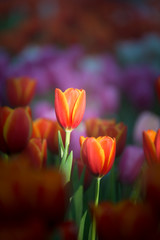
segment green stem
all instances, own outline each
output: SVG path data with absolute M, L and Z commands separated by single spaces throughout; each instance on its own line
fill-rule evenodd
M 96 187 L 95 198 L 95 206 L 97 206 L 99 202 L 99 198 L 100 186 L 100 182 L 101 178 L 97 178 L 96 181 L 97 179 L 96 183 Z M 95 216 L 93 216 L 92 230 L 92 234 L 91 237 L 92 235 L 91 239 L 94 240 L 96 239 L 96 223 Z
M 65 133 L 66 133 L 65 144 L 64 154 L 63 155 L 61 164 L 62 166 L 65 162 L 67 158 L 68 154 L 69 146 L 70 142 L 70 138 L 71 132 L 73 130 L 66 130 Z

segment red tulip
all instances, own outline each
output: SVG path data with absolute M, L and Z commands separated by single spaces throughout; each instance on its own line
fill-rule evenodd
M 13 107 L 20 107 L 26 106 L 29 104 L 33 97 L 35 93 L 36 81 L 27 77 L 19 77 L 21 78 L 17 78 L 9 79 L 7 82 L 7 94 L 9 102 Z
M 148 164 L 159 163 L 160 163 L 160 129 L 156 132 L 152 130 L 148 130 L 143 132 L 143 147 L 145 156 L 148 163 Z
M 75 128 L 79 125 L 82 120 L 84 114 L 86 103 L 86 94 L 85 90 L 82 90 L 70 88 L 63 92 L 59 89 L 55 89 L 55 110 L 58 122 L 65 130 L 71 130 Z
M 109 120 L 97 119 L 92 118 L 94 119 L 88 119 L 86 122 L 86 127 L 87 135 L 90 137 L 96 137 L 96 138 L 100 136 L 108 136 L 116 138 L 116 155 L 119 156 L 122 152 L 125 146 L 127 134 L 127 126 L 122 122 L 118 123 L 113 119 Z
M 53 153 L 58 153 L 58 131 L 60 131 L 63 142 L 65 141 L 65 134 L 64 130 L 60 127 L 57 121 L 53 121 L 48 119 L 46 119 L 41 118 L 36 120 L 33 123 L 33 131 L 32 136 L 33 138 L 37 138 L 46 139 L 47 141 L 47 146 L 49 150 Z
M 122 240 L 141 240 L 143 239 L 148 240 L 152 239 L 158 229 L 158 222 L 149 205 L 141 203 L 136 204 L 128 200 L 126 200 L 115 204 L 108 202 L 104 202 L 92 208 L 93 213 L 95 217 L 96 221 L 97 232 L 99 239 L 104 240 L 108 239 L 109 240 L 113 240 L 117 239 Z
M 1 107 L 0 110 L 0 150 L 4 152 L 18 152 L 24 149 L 26 146 L 28 142 L 32 132 L 32 121 L 29 108 L 18 108 L 14 109 L 14 110 L 8 107 Z
M 91 137 L 83 138 L 85 137 L 80 137 L 81 151 L 81 156 L 82 160 L 92 174 L 97 177 L 101 177 L 107 174 L 110 170 L 114 162 L 116 150 L 116 142 L 115 138 L 110 138 L 112 137 L 104 136 L 106 137 L 101 137 L 95 138 Z
M 160 185 L 160 166 L 159 164 L 155 164 L 146 169 L 146 171 L 143 180 L 143 185 L 144 195 L 146 200 L 152 207 L 152 208 L 154 211 L 158 216 L 159 220 L 160 220 Z
M 11 221 L 17 221 L 21 219 L 26 219 L 34 216 L 40 218 L 44 220 L 50 220 L 54 224 L 58 224 L 63 220 L 66 209 L 67 199 L 66 191 L 64 188 L 64 179 L 62 175 L 55 169 L 36 169 L 24 166 L 21 162 L 13 162 L 8 163 L 0 162 L 0 176 L 1 180 L 0 183 L 0 222 Z
M 47 144 L 46 139 L 35 138 L 31 138 L 33 139 L 30 139 L 26 148 L 20 153 L 15 155 L 11 155 L 9 158 L 10 161 L 14 161 L 24 163 L 24 165 L 29 166 L 36 168 L 40 168 L 45 166 L 46 165 L 47 155 Z
M 56 230 L 56 237 L 58 234 L 59 238 L 57 239 L 66 240 L 77 240 L 78 238 L 78 229 L 76 225 L 73 221 L 66 221 L 68 222 L 63 222 Z

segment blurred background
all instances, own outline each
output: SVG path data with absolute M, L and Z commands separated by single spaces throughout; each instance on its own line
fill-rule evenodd
M 84 88 L 87 93 L 87 106 L 84 119 L 91 117 L 115 118 L 119 121 L 123 121 L 128 126 L 128 142 L 139 141 L 134 129 L 136 123 L 142 115 L 146 124 L 156 122 L 156 129 L 159 124 L 159 111 L 156 84 L 159 75 L 160 69 L 160 2 L 157 0 L 126 1 L 128 0 L 59 0 L 0 0 L 0 103 L 2 106 L 7 104 L 5 89 L 7 80 L 13 78 L 24 76 L 35 79 L 37 82 L 36 95 L 31 105 L 33 113 L 33 118 L 44 117 L 55 118 L 53 109 L 54 105 L 54 89 L 57 87 L 63 90 L 69 87 Z M 149 114 L 146 119 L 143 114 Z

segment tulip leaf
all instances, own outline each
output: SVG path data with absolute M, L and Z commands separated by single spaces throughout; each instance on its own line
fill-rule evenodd
M 73 151 L 71 151 L 66 161 L 63 166 L 63 167 L 65 174 L 66 179 L 66 183 L 70 181 L 72 167 L 73 157 Z
M 62 159 L 64 152 L 64 147 L 61 135 L 60 131 L 58 131 L 58 139 L 59 153 L 61 159 Z
M 84 238 L 84 228 L 87 214 L 87 210 L 86 210 L 83 215 L 81 219 L 80 224 L 78 236 L 78 240 L 83 240 Z
M 80 185 L 75 192 L 72 199 L 74 204 L 75 216 L 75 220 L 78 225 L 79 225 L 81 220 L 83 209 L 83 185 Z

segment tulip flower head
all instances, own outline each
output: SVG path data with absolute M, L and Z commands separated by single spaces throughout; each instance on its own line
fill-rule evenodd
M 119 156 L 122 152 L 124 148 L 126 143 L 127 133 L 127 127 L 123 122 L 117 123 L 116 122 L 114 119 L 106 119 L 108 120 L 92 118 L 85 121 L 86 127 L 86 129 L 88 137 L 96 137 L 96 138 L 100 136 L 109 136 L 113 138 L 116 138 L 116 156 Z
M 23 150 L 26 146 L 31 136 L 32 132 L 32 126 L 31 111 L 29 107 L 12 109 L 8 107 L 1 107 L 0 110 L 0 149 L 1 151 L 6 153 L 11 152 L 18 152 Z
M 13 107 L 20 107 L 27 106 L 30 102 L 35 94 L 36 80 L 28 78 L 29 77 L 19 77 L 21 78 L 17 78 L 9 79 L 7 82 L 7 94 L 9 102 Z
M 84 163 L 92 174 L 97 177 L 102 177 L 108 173 L 111 169 L 112 166 L 114 162 L 116 150 L 116 139 L 108 136 L 100 137 L 96 138 L 92 137 L 89 137 L 85 138 L 81 136 L 80 138 L 81 152 L 81 158 Z
M 146 159 L 148 163 L 148 164 L 159 163 L 160 163 L 160 128 L 157 132 L 152 130 L 148 130 L 143 132 L 143 144 L 144 152 Z
M 75 128 L 79 125 L 83 117 L 85 109 L 86 103 L 86 94 L 85 90 L 81 89 L 82 90 L 77 89 L 69 88 L 63 92 L 59 89 L 55 89 L 55 110 L 57 119 L 59 123 L 65 130 L 69 130 L 70 131 Z

